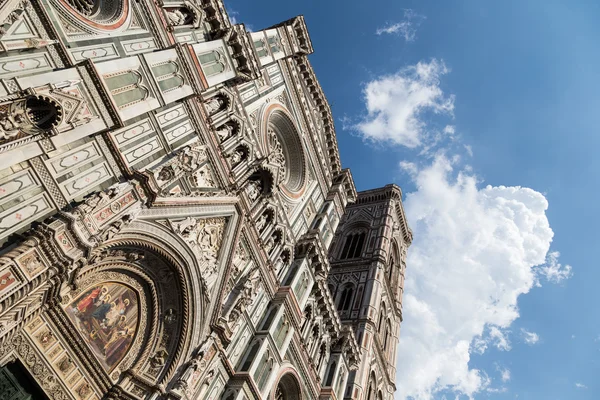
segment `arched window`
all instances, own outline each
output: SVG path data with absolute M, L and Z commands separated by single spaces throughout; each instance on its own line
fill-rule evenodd
M 347 236 L 341 255 L 340 259 L 348 259 L 357 258 L 361 256 L 366 236 L 366 232 L 360 232 L 356 233 L 352 233 Z
M 260 390 L 263 390 L 268 378 L 270 374 L 273 369 L 274 361 L 272 357 L 269 348 L 265 353 L 257 370 L 256 381 Z
M 289 322 L 288 322 L 286 317 L 284 316 L 280 321 L 277 328 L 275 336 L 275 342 L 279 349 L 280 348 L 281 348 L 289 330 Z
M 385 333 L 383 347 L 384 351 L 388 350 L 387 349 L 387 345 L 389 340 L 389 338 L 391 331 L 391 324 L 389 319 L 388 318 L 387 323 L 385 329 Z
M 204 74 L 208 77 L 224 72 L 227 68 L 227 64 L 224 56 L 219 52 L 215 50 L 198 55 L 198 59 L 201 65 Z
M 378 331 L 381 332 L 382 332 L 382 325 L 383 317 L 385 313 L 386 309 L 386 307 L 385 303 L 382 303 L 380 310 L 379 320 L 378 325 Z
M 328 374 L 325 382 L 325 386 L 332 386 L 334 376 L 336 367 L 337 365 L 335 361 L 334 361 L 330 364 Z
M 375 376 L 374 372 L 371 372 L 368 389 L 367 392 L 367 400 L 376 400 L 376 395 L 375 395 L 377 387 L 376 388 L 377 385 Z
M 293 374 L 288 373 L 282 376 L 276 387 L 274 399 L 277 400 L 299 400 L 301 395 L 301 389 L 297 379 Z
M 342 290 L 341 294 L 339 299 L 338 308 L 341 311 L 348 311 L 351 307 L 352 300 L 354 292 L 354 286 L 351 284 L 347 284 Z
M 148 97 L 149 93 L 148 89 L 142 85 L 142 76 L 138 71 L 130 70 L 105 75 L 104 78 L 105 82 L 118 108 L 124 108 L 144 100 Z

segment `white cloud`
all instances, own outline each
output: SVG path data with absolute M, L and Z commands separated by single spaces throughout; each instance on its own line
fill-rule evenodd
M 533 345 L 539 342 L 539 335 L 536 333 L 527 331 L 527 330 L 522 328 L 521 330 L 522 336 L 526 344 Z
M 500 372 L 501 376 L 501 380 L 504 382 L 506 382 L 510 381 L 511 377 L 511 373 L 509 369 L 505 368 L 501 368 L 499 372 Z
M 489 336 L 490 340 L 499 350 L 506 351 L 510 350 L 511 346 L 509 340 L 507 336 L 508 332 L 506 330 L 502 330 L 496 326 L 491 326 L 489 332 Z
M 443 130 L 445 134 L 447 134 L 451 136 L 454 135 L 455 131 L 455 126 L 450 125 L 446 125 Z
M 545 262 L 553 235 L 546 214 L 548 203 L 543 195 L 529 188 L 497 186 L 479 187 L 477 176 L 456 164 L 457 160 L 438 154 L 430 164 L 414 172 L 414 162 L 412 169 L 417 191 L 408 194 L 405 203 L 406 212 L 414 233 L 414 241 L 409 251 L 407 278 L 405 285 L 404 320 L 399 346 L 398 381 L 398 398 L 431 399 L 437 391 L 450 390 L 472 397 L 476 392 L 504 390 L 491 388 L 489 379 L 484 371 L 468 367 L 472 353 L 483 353 L 491 346 L 504 350 L 511 348 L 508 338 L 509 328 L 519 315 L 517 301 L 519 296 L 530 291 L 537 281 L 536 267 Z
M 581 383 L 577 382 L 578 383 L 575 383 L 576 388 L 581 389 L 585 389 L 589 388 L 585 385 Z
M 239 16 L 239 13 L 235 11 L 231 10 L 228 13 L 229 19 L 232 25 L 235 25 L 239 23 L 237 16 Z
M 408 267 L 403 305 L 404 319 L 398 348 L 400 361 L 397 366 L 397 399 L 429 400 L 448 391 L 470 397 L 479 392 L 504 392 L 505 388 L 494 388 L 486 371 L 470 367 L 471 354 L 482 354 L 491 348 L 507 351 L 511 348 L 509 337 L 511 324 L 519 317 L 517 299 L 542 282 L 558 282 L 570 276 L 570 266 L 562 267 L 558 262 L 558 253 L 548 254 L 553 236 L 546 214 L 548 203 L 544 195 L 532 189 L 521 187 L 492 186 L 480 187 L 478 178 L 469 166 L 461 166 L 461 158 L 450 151 L 452 143 L 472 154 L 472 149 L 458 140 L 454 125 L 435 125 L 434 117 L 453 117 L 454 96 L 445 94 L 440 85 L 440 79 L 450 71 L 443 62 L 434 59 L 402 69 L 395 74 L 377 77 L 366 84 L 363 92 L 367 114 L 361 121 L 353 123 L 347 119 L 342 122 L 371 143 L 399 145 L 418 150 L 414 159 L 401 161 L 398 166 L 415 182 L 416 190 L 406 196 L 405 209 L 414 234 L 414 241 L 408 253 Z M 510 375 L 503 374 L 500 379 L 509 379 Z
M 468 155 L 472 157 L 473 155 L 473 151 L 471 146 L 469 145 L 464 145 L 465 149 L 466 150 Z
M 558 261 L 560 253 L 556 251 L 549 253 L 547 257 L 546 264 L 542 266 L 540 266 L 537 270 L 539 276 L 544 278 L 548 281 L 552 283 L 559 283 L 566 279 L 570 278 L 572 275 L 572 267 L 569 265 L 562 266 Z
M 440 87 L 440 77 L 449 72 L 444 62 L 434 59 L 429 62 L 422 62 L 405 68 L 393 75 L 382 76 L 366 84 L 363 93 L 367 111 L 367 115 L 357 123 L 349 126 L 366 139 L 375 142 L 387 142 L 412 148 L 418 147 L 431 136 L 422 115 L 427 112 L 438 114 L 452 115 L 454 108 L 454 95 L 446 96 Z
M 390 23 L 383 27 L 376 30 L 376 35 L 389 34 L 396 34 L 402 36 L 408 42 L 414 41 L 416 37 L 416 31 L 426 17 L 415 13 L 413 10 L 407 9 L 404 12 L 404 18 L 402 21 L 395 23 Z

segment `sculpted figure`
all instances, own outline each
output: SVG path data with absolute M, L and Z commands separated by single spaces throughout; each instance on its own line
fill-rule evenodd
M 219 142 L 221 143 L 228 139 L 232 134 L 234 129 L 232 125 L 228 124 L 225 124 L 219 128 L 216 132 L 216 133 L 219 138 Z
M 191 236 L 194 231 L 196 227 L 197 221 L 194 217 L 188 217 L 181 221 L 175 223 L 175 229 L 177 233 L 181 234 L 182 237 L 186 239 L 191 239 Z
M 266 213 L 263 213 L 257 221 L 256 223 L 256 227 L 260 234 L 261 233 L 262 233 L 267 224 L 268 220 L 268 215 L 267 217 Z
M 206 107 L 208 113 L 212 115 L 219 111 L 219 110 L 225 106 L 225 102 L 222 98 L 218 97 L 214 97 L 205 103 L 205 107 Z
M 185 25 L 187 20 L 188 20 L 189 15 L 188 15 L 180 10 L 177 9 L 173 10 L 165 11 L 169 22 L 171 26 L 178 26 Z
M 243 160 L 244 156 L 243 152 L 239 151 L 240 150 L 236 150 L 231 154 L 230 158 L 232 166 L 234 166 L 241 162 Z
M 255 180 L 249 182 L 246 188 L 246 193 L 247 191 L 248 196 L 252 202 L 256 201 L 260 195 L 262 191 L 262 186 L 260 182 Z

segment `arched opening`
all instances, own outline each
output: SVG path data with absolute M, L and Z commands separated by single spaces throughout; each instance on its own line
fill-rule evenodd
M 49 399 L 32 376 L 20 361 L 10 362 L 0 369 L 0 387 L 2 390 L 0 398 L 4 399 L 21 400 L 30 400 L 37 399 L 44 400 Z
M 41 96 L 29 96 L 26 101 L 26 108 L 27 116 L 33 126 L 44 131 L 49 131 L 54 127 L 58 126 L 62 119 L 62 107 L 57 102 L 50 98 Z
M 302 400 L 301 388 L 297 378 L 291 373 L 287 373 L 281 377 L 275 389 L 275 392 L 272 398 L 275 400 Z

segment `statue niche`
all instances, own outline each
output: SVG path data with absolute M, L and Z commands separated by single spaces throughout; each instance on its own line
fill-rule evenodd
M 196 8 L 192 3 L 185 1 L 182 6 L 176 7 L 165 7 L 164 9 L 168 24 L 172 28 L 180 26 L 191 26 L 194 28 L 199 28 L 201 23 L 201 11 Z
M 39 95 L 12 95 L 0 100 L 0 145 L 23 137 L 39 135 L 45 133 L 50 133 L 54 129 L 60 125 L 63 117 L 63 111 L 61 106 L 53 99 L 47 96 Z

